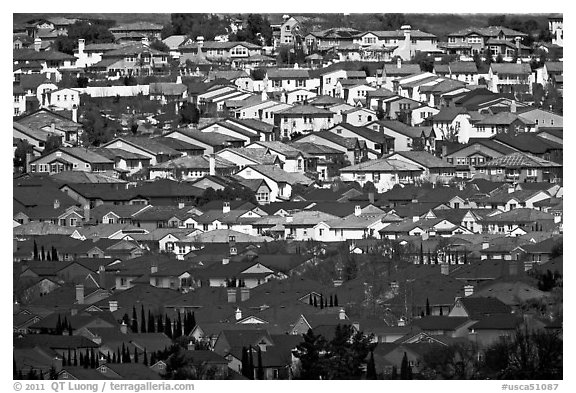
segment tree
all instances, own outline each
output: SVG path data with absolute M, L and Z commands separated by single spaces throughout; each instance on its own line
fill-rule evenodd
M 381 22 L 381 30 L 399 30 L 402 26 L 410 23 L 406 18 L 404 14 L 398 13 L 387 13 L 382 15 L 376 15 L 377 19 Z
M 485 60 L 484 59 L 485 64 L 489 67 L 491 64 L 493 60 L 493 55 L 492 51 L 488 48 L 485 48 L 484 52 L 484 56 Z
M 133 308 L 131 325 L 131 329 L 133 333 L 137 333 L 138 331 L 138 322 L 137 318 L 136 309 L 134 305 Z
M 147 329 L 148 333 L 153 333 L 156 331 L 155 326 L 155 320 L 150 310 L 148 310 L 148 322 Z
M 262 352 L 260 347 L 258 347 L 258 361 L 256 373 L 256 379 L 259 380 L 264 380 L 265 378 L 264 370 L 263 366 L 262 357 Z
M 144 348 L 143 359 L 143 363 L 146 367 L 147 366 L 149 365 L 148 360 L 148 358 L 146 348 Z
M 248 349 L 248 355 L 249 365 L 248 370 L 249 368 L 248 377 L 251 380 L 255 379 L 254 378 L 254 366 L 253 353 L 252 346 L 249 346 Z
M 27 160 L 26 155 L 29 154 L 33 156 L 34 152 L 34 149 L 32 145 L 28 143 L 28 141 L 24 139 L 17 141 L 17 146 L 14 155 L 14 162 L 13 164 L 15 168 L 22 168 L 25 172 L 27 164 Z
M 140 330 L 141 333 L 146 333 L 146 325 L 145 314 L 144 309 L 142 304 L 141 307 L 141 311 Z
M 405 351 L 404 353 L 401 364 L 400 377 L 401 380 L 406 380 L 411 379 L 410 377 L 410 373 L 409 369 L 411 368 L 408 361 L 407 354 Z
M 53 245 L 51 248 L 51 260 L 53 261 L 57 261 L 59 260 L 56 248 Z
M 421 375 L 428 379 L 463 379 L 470 379 L 476 377 L 478 366 L 477 356 L 478 350 L 477 346 L 472 343 L 457 343 L 446 346 L 442 345 L 431 345 L 430 350 L 425 353 L 422 358 L 422 366 Z
M 371 351 L 369 360 L 367 364 L 366 377 L 367 380 L 373 380 L 377 379 L 377 375 L 375 366 L 374 357 L 373 351 Z
M 338 299 L 336 293 L 334 296 L 334 307 L 338 307 L 339 306 L 338 303 Z
M 170 49 L 163 41 L 156 39 L 151 42 L 150 41 L 149 47 L 152 49 L 162 52 L 168 53 L 170 50 Z
M 426 53 L 420 51 L 416 51 L 413 60 L 412 60 L 414 64 L 418 64 L 419 65 L 422 72 L 433 72 L 434 70 L 434 58 L 430 56 Z
M 426 314 L 424 315 L 428 316 L 431 315 L 429 300 L 430 299 L 426 298 Z
M 82 123 L 85 132 L 82 134 L 84 139 L 83 142 L 89 145 L 98 146 L 110 141 L 114 137 L 115 133 L 120 127 L 116 124 L 111 123 L 108 119 L 104 118 L 96 108 L 90 107 L 82 114 Z
M 187 102 L 181 105 L 180 112 L 180 124 L 186 125 L 189 124 L 198 124 L 200 117 L 200 113 L 196 105 Z
M 303 335 L 303 342 L 297 346 L 295 351 L 294 356 L 300 359 L 300 370 L 299 379 L 312 380 L 325 379 L 326 373 L 326 367 L 324 358 L 321 356 L 321 352 L 325 351 L 327 343 L 324 337 L 320 335 L 315 335 L 310 328 L 307 333 Z
M 242 347 L 241 372 L 242 374 L 245 378 L 249 379 L 249 367 L 248 352 L 246 347 Z
M 162 32 L 162 36 L 164 37 L 171 35 L 186 35 L 192 38 L 203 36 L 205 40 L 213 40 L 218 35 L 226 34 L 228 25 L 225 19 L 221 19 L 216 15 L 193 13 L 173 13 L 171 16 L 171 24 Z
M 139 360 L 137 348 L 135 346 L 134 351 L 134 363 L 139 363 Z
M 67 31 L 67 35 L 59 35 L 55 41 L 56 49 L 62 52 L 67 53 L 72 55 L 77 45 L 79 39 L 84 39 L 86 44 L 101 43 L 113 43 L 115 39 L 112 33 L 108 29 L 110 27 L 108 22 L 101 20 L 94 19 L 90 20 L 78 21 L 68 27 Z

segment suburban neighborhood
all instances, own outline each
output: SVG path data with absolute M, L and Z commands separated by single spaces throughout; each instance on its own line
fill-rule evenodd
M 563 14 L 480 14 L 467 18 L 454 14 L 13 14 L 13 380 L 339 380 L 563 379 Z

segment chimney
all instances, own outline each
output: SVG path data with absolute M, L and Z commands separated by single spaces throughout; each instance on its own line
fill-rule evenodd
M 450 265 L 447 263 L 441 263 L 441 274 L 444 275 L 449 275 L 450 269 Z
M 122 321 L 122 323 L 120 327 L 120 329 L 121 333 L 126 334 L 127 334 L 128 330 L 127 331 L 127 326 L 125 322 L 126 321 Z
M 397 62 L 397 68 L 400 69 L 402 65 L 402 61 L 400 57 L 398 57 Z
M 447 146 L 448 145 L 444 144 L 442 146 L 442 158 L 446 157 L 448 155 L 447 150 Z
M 89 222 L 90 218 L 90 214 L 91 208 L 90 210 L 90 205 L 84 205 L 83 208 L 84 216 L 84 220 L 85 222 Z
M 509 261 L 509 275 L 512 276 L 517 276 L 518 274 L 518 265 L 517 261 Z
M 60 207 L 60 203 L 58 199 L 55 199 L 53 203 L 53 206 L 55 210 L 59 208 Z
M 368 195 L 369 202 L 372 204 L 374 204 L 375 200 L 375 196 L 374 192 L 369 192 Z
M 339 279 L 335 280 L 333 280 L 333 283 L 334 287 L 338 287 L 342 285 L 343 284 L 343 280 Z
M 420 218 L 419 216 L 413 216 L 412 218 L 412 222 L 418 222 Z
M 514 185 L 508 185 L 507 189 L 508 193 L 509 194 L 514 193 L 515 189 Z
M 179 202 L 178 205 L 178 209 L 183 209 L 185 206 L 184 202 Z
M 398 327 L 402 327 L 406 326 L 406 322 L 405 322 L 404 318 L 400 318 L 398 321 L 397 327 L 398 325 Z
M 78 311 L 78 309 L 74 308 L 73 308 L 69 311 L 71 311 L 71 316 L 73 316 L 77 315 Z
M 176 83 L 178 84 L 182 84 L 182 79 L 181 75 L 178 75 L 176 79 Z
M 489 248 L 490 246 L 489 242 L 483 242 L 482 244 L 482 248 L 483 250 Z
M 517 111 L 517 109 L 516 102 L 513 100 L 510 106 L 510 112 L 512 113 L 516 113 Z
M 215 176 L 216 174 L 216 165 L 215 154 L 210 154 L 209 157 L 209 173 L 211 176 Z
M 202 36 L 197 36 L 197 38 L 196 39 L 198 48 L 202 48 L 203 46 L 204 41 L 204 37 Z
M 35 38 L 34 43 L 34 50 L 37 52 L 39 52 L 41 48 L 41 46 L 42 40 L 39 38 Z
M 340 308 L 339 313 L 339 320 L 345 320 L 346 318 L 346 314 L 344 309 L 342 308 Z
M 229 255 L 232 256 L 237 255 L 237 250 L 235 240 L 235 236 L 229 236 Z
M 224 214 L 229 213 L 231 209 L 230 204 L 230 202 L 226 201 L 224 202 L 223 203 L 223 212 Z
M 51 134 L 54 135 L 55 135 L 55 123 L 53 122 L 51 122 L 50 129 Z
M 521 55 L 521 37 L 515 37 L 515 39 L 517 54 L 518 57 L 517 62 L 519 64 L 521 64 L 520 53 Z
M 78 123 L 78 108 L 76 104 L 74 104 L 72 108 L 72 121 L 76 123 Z
M 84 304 L 84 285 L 82 284 L 77 284 L 76 287 L 76 300 L 78 304 Z
M 240 288 L 240 301 L 243 302 L 250 299 L 250 289 L 245 287 L 241 287 L 243 288 Z
M 242 319 L 242 311 L 237 307 L 236 311 L 235 312 L 235 318 L 237 321 L 241 319 Z
M 292 223 L 293 221 L 293 216 L 288 216 L 284 217 L 286 218 L 286 223 Z
M 141 41 L 141 42 L 144 47 L 149 47 L 149 42 L 148 37 L 143 37 Z
M 474 290 L 474 286 L 470 285 L 466 285 L 465 287 L 464 285 L 464 293 L 465 297 L 471 296 L 473 294 Z
M 228 303 L 236 303 L 236 288 L 228 288 L 227 291 L 227 299 Z
M 222 264 L 225 265 L 227 265 L 229 262 L 229 258 L 223 258 L 222 260 Z
M 114 312 L 118 310 L 118 301 L 114 300 L 110 300 L 109 303 L 109 310 L 110 312 Z
M 102 265 L 100 265 L 98 271 L 99 282 L 99 286 L 100 288 L 104 288 L 106 287 L 105 278 L 105 267 Z
M 356 205 L 354 211 L 354 215 L 357 217 L 361 215 L 361 209 L 360 205 Z
M 158 272 L 158 267 L 156 262 L 152 262 L 151 264 L 150 271 L 151 274 L 154 274 Z
M 85 40 L 83 39 L 78 39 L 78 52 L 81 58 L 82 54 L 83 55 L 85 47 Z

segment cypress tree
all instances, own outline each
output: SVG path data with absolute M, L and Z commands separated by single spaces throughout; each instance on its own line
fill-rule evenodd
M 60 314 L 58 314 L 58 317 L 56 325 L 56 333 L 57 335 L 61 335 L 62 333 L 62 324 Z
M 324 307 L 324 300 L 322 294 L 320 297 L 320 309 L 323 309 Z
M 112 356 L 112 363 L 117 363 L 116 352 L 114 352 Z
M 137 333 L 138 331 L 138 324 L 136 311 L 135 306 L 133 306 L 132 321 L 132 323 L 131 328 L 133 333 Z
M 309 305 L 313 305 L 312 293 L 310 293 L 309 298 Z
M 171 319 L 168 317 L 166 317 L 166 323 L 164 329 L 165 334 L 170 338 L 173 338 L 173 328 Z
M 155 352 L 152 352 L 150 358 L 150 366 L 153 366 L 156 362 L 156 356 Z
M 338 298 L 336 293 L 334 296 L 334 306 L 337 307 L 339 306 L 338 302 Z
M 41 259 L 42 261 L 46 260 L 45 256 L 45 252 L 43 244 L 41 247 Z
M 75 348 L 74 353 L 73 366 L 78 366 L 78 363 L 77 352 Z
M 424 257 L 423 244 L 421 241 L 420 245 L 420 249 L 419 260 L 420 264 L 424 264 Z
M 331 295 L 330 294 L 329 307 L 333 307 L 334 306 L 333 301 L 333 296 Z
M 141 311 L 140 330 L 141 333 L 146 333 L 146 327 L 145 314 L 144 309 L 142 304 L 141 307 Z
M 324 301 L 324 307 L 327 308 L 328 308 L 328 298 L 325 298 Z
M 375 365 L 373 351 L 371 351 L 369 360 L 367 364 L 367 368 L 366 379 L 369 380 L 375 380 L 377 379 L 377 375 Z
M 430 307 L 429 300 L 427 297 L 426 302 L 426 316 L 429 316 L 430 314 Z
M 194 310 L 191 315 L 191 320 L 190 324 L 191 326 L 191 331 L 196 327 L 196 323 Z
M 440 307 L 439 314 L 441 316 L 443 316 L 443 311 L 442 307 Z
M 258 362 L 256 374 L 256 379 L 260 380 L 264 380 L 265 378 L 263 365 L 262 358 L 261 348 L 259 346 L 258 349 Z
M 106 363 L 111 363 L 112 361 L 111 356 L 109 351 L 108 350 L 106 357 Z
M 134 349 L 134 363 L 139 363 L 138 352 L 136 346 Z
M 148 360 L 146 348 L 144 348 L 143 359 L 143 364 L 147 366 L 148 366 Z
M 242 350 L 241 369 L 242 374 L 244 377 L 249 378 L 248 375 L 249 375 L 248 372 L 249 365 L 248 354 L 246 347 L 243 347 Z
M 123 363 L 127 363 L 126 360 L 126 348 L 124 343 L 122 343 L 121 358 L 121 362 Z
M 34 238 L 33 249 L 33 259 L 35 260 L 39 260 L 40 256 L 39 257 L 38 247 L 35 239 Z
M 83 360 L 83 366 L 84 368 L 88 368 L 90 364 L 89 352 L 88 349 L 86 349 Z
M 251 380 L 254 380 L 254 366 L 253 355 L 252 346 L 250 346 L 248 347 L 249 357 L 249 374 L 248 378 Z
M 41 380 L 44 380 L 44 374 L 42 370 L 40 370 L 39 373 L 39 378 L 37 379 Z
M 46 261 L 51 261 L 51 253 L 50 251 L 46 251 Z
M 97 367 L 97 361 L 96 356 L 93 349 L 91 349 L 90 354 L 90 367 L 94 369 L 95 368 Z
M 317 307 L 317 299 L 318 298 L 314 297 L 313 302 L 313 306 L 316 307 Z
M 123 363 L 123 360 L 125 360 L 121 357 L 124 355 L 123 351 L 121 356 L 120 347 L 117 347 L 117 353 L 116 360 L 117 358 L 117 363 Z
M 182 324 L 181 315 L 179 311 L 178 311 L 176 323 L 176 325 L 173 332 L 174 338 L 178 338 L 178 337 L 182 336 Z
M 59 260 L 58 257 L 57 251 L 55 247 L 53 245 L 52 247 L 52 261 L 57 261 Z
M 127 313 L 125 313 L 122 318 L 122 321 L 127 325 L 125 326 L 130 326 L 130 321 L 129 317 Z
M 82 353 L 80 351 L 80 356 L 79 363 L 80 367 L 83 367 L 84 363 L 84 358 Z
M 430 250 L 428 250 L 427 254 L 428 260 L 428 264 L 432 264 L 432 259 Z
M 68 321 L 68 325 L 67 327 L 68 331 L 68 335 L 71 336 L 73 335 L 73 331 L 72 327 L 71 322 Z
M 467 250 L 464 250 L 464 264 L 468 264 L 467 255 Z
M 72 361 L 71 350 L 70 346 L 68 349 L 67 358 L 68 366 L 70 366 Z
M 157 323 L 157 327 L 156 331 L 159 333 L 164 333 L 164 330 L 163 319 L 161 315 L 159 315 L 156 317 Z
M 152 315 L 150 310 L 148 310 L 148 325 L 147 329 L 148 333 L 154 333 L 155 331 L 155 323 L 154 316 Z
M 62 366 L 64 367 L 68 366 L 67 360 L 65 354 L 63 354 L 62 357 Z
M 408 368 L 409 370 L 409 365 L 408 361 L 407 354 L 405 351 L 404 353 L 401 364 L 400 377 L 401 380 L 405 380 L 409 379 L 409 373 Z

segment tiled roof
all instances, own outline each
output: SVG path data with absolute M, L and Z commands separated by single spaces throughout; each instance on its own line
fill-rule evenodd
M 183 84 L 179 83 L 149 83 L 149 94 L 151 95 L 156 94 L 160 94 L 172 96 L 179 96 L 183 94 L 183 93 L 187 91 L 187 86 Z
M 400 75 L 405 76 L 415 74 L 417 74 L 421 72 L 419 64 L 401 64 L 400 68 L 397 67 L 397 64 L 388 64 L 388 63 L 384 65 L 384 73 L 389 76 L 396 76 Z
M 149 54 L 154 55 L 162 55 L 166 56 L 169 55 L 165 52 L 162 52 L 149 47 L 141 43 L 135 43 L 135 44 L 123 46 L 123 47 L 103 53 L 103 58 L 114 58 L 123 57 L 131 55 Z
M 108 176 L 98 173 L 93 173 L 81 171 L 65 171 L 57 173 L 51 174 L 50 176 L 55 182 L 63 184 L 82 183 L 108 183 L 125 184 L 126 181 L 116 178 Z
M 448 34 L 448 36 L 466 36 L 475 33 L 479 35 L 491 37 L 496 37 L 501 31 L 507 36 L 518 36 L 523 37 L 527 35 L 527 34 L 514 30 L 501 26 L 489 26 L 487 27 L 470 27 Z
M 427 316 L 422 318 L 414 320 L 413 324 L 419 327 L 423 330 L 455 330 L 463 325 L 470 320 L 466 317 L 459 317 L 437 316 Z
M 325 109 L 319 108 L 312 105 L 296 105 L 289 108 L 276 112 L 279 116 L 286 115 L 321 115 L 325 117 L 333 117 L 334 113 Z
M 307 69 L 281 68 L 276 69 L 271 67 L 267 72 L 268 79 L 272 80 L 285 79 L 309 79 L 309 73 Z
M 385 134 L 386 133 L 379 132 L 365 126 L 356 126 L 346 123 L 341 123 L 337 125 L 325 132 L 330 132 L 336 134 L 335 130 L 340 127 L 342 127 L 363 138 L 373 142 L 380 143 L 386 143 L 387 140 L 393 139 L 393 137 Z
M 494 298 L 484 297 L 465 297 L 459 299 L 460 302 L 472 319 L 477 319 L 497 315 L 511 315 L 511 308 L 499 300 Z
M 210 162 L 209 158 L 202 156 L 183 156 L 158 164 L 151 166 L 151 169 L 201 169 L 208 170 L 210 167 Z M 236 164 L 218 156 L 215 158 L 216 169 L 232 169 L 236 167 Z
M 154 138 L 142 137 L 134 137 L 127 136 L 118 138 L 102 146 L 105 147 L 112 144 L 119 140 L 126 143 L 134 145 L 150 153 L 155 154 L 162 154 L 179 157 L 182 153 L 168 146 L 164 145 L 158 140 Z
M 532 72 L 529 64 L 524 63 L 520 64 L 514 63 L 492 63 L 490 67 L 494 73 L 499 74 L 519 74 L 524 75 L 529 74 Z
M 393 157 L 397 155 L 404 157 L 421 165 L 425 167 L 430 169 L 437 168 L 455 168 L 455 166 L 427 152 L 423 151 L 403 151 L 394 153 L 387 157 Z
M 494 159 L 486 163 L 477 165 L 480 168 L 495 168 L 499 167 L 512 168 L 536 168 L 559 167 L 563 165 L 542 159 L 527 153 L 517 152 Z
M 368 172 L 373 171 L 390 172 L 405 171 L 422 172 L 421 168 L 412 164 L 407 163 L 403 161 L 392 159 L 377 159 L 353 165 L 340 169 L 341 172 Z
M 463 107 L 442 107 L 438 113 L 432 116 L 432 121 L 443 122 L 450 122 L 454 120 L 458 115 L 462 114 L 466 114 L 469 112 Z
M 533 154 L 543 154 L 551 150 L 563 150 L 563 145 L 555 142 L 538 136 L 533 133 L 525 132 L 527 133 L 520 133 L 512 137 L 506 134 L 498 134 L 492 138 L 493 141 L 502 143 L 522 152 Z
M 111 160 L 91 150 L 85 148 L 77 147 L 61 147 L 57 150 L 77 158 L 85 162 L 94 164 L 103 163 L 114 163 Z M 43 158 L 44 157 L 39 157 L 32 160 L 31 163 Z
M 164 27 L 161 25 L 149 22 L 134 22 L 112 27 L 109 30 L 112 32 L 136 31 L 151 31 L 149 30 L 161 31 Z
M 510 211 L 491 216 L 484 219 L 485 222 L 514 222 L 518 223 L 523 222 L 531 222 L 541 220 L 552 220 L 555 218 L 552 214 L 529 208 L 518 208 Z
M 172 132 L 175 133 L 180 133 L 191 138 L 207 144 L 211 146 L 216 146 L 227 145 L 231 142 L 243 141 L 244 140 L 234 137 L 230 136 L 216 132 L 204 132 L 197 130 L 193 130 L 185 128 L 180 128 Z
M 302 174 L 294 172 L 295 173 L 287 172 L 285 171 L 275 165 L 250 165 L 249 167 L 267 177 L 277 182 L 282 182 L 290 184 L 301 184 L 308 185 L 313 183 L 313 180 Z
M 412 127 L 405 124 L 399 121 L 395 120 L 385 120 L 381 121 L 377 121 L 371 124 L 377 124 L 382 127 L 387 128 L 404 135 L 412 138 L 416 138 L 421 136 L 423 129 L 418 127 Z
M 480 321 L 469 327 L 469 330 L 515 330 L 522 322 L 522 318 L 512 315 L 493 315 L 481 319 Z

